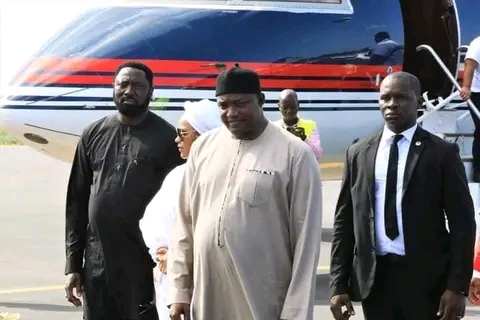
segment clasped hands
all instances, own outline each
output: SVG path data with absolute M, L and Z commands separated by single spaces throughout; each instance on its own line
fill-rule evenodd
M 296 127 L 288 127 L 288 129 L 287 130 L 294 135 L 298 137 L 302 140 L 305 140 L 307 138 L 305 133 L 305 129 L 301 127 L 298 127 L 294 126 Z
M 156 258 L 157 266 L 162 273 L 165 274 L 167 273 L 167 267 L 168 249 L 165 247 L 160 247 L 162 248 L 158 248 L 156 252 Z

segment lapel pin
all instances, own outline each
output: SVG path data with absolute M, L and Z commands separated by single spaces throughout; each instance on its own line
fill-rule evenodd
M 419 142 L 418 140 L 415 144 L 416 146 L 420 146 L 421 144 L 420 140 Z

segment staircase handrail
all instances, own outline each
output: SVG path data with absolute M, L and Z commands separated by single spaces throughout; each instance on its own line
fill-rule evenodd
M 457 66 L 459 66 L 461 62 L 461 55 L 462 51 L 468 51 L 469 47 L 468 45 L 462 45 L 457 48 Z M 456 82 L 458 82 L 458 74 L 459 76 L 458 67 L 456 72 L 455 77 Z M 452 94 L 456 89 L 454 86 L 452 89 Z
M 428 45 L 420 45 L 416 48 L 416 52 L 417 51 L 427 50 L 433 57 L 455 87 L 458 91 L 459 93 L 462 89 L 458 83 L 455 78 L 451 73 L 449 69 L 448 69 L 440 58 L 432 47 Z M 470 99 L 469 98 L 467 102 L 469 107 L 480 120 L 480 112 Z M 435 109 L 434 112 L 435 112 L 442 108 L 438 108 L 440 109 Z
M 425 104 L 425 108 L 428 112 L 417 118 L 417 123 L 421 123 L 422 122 L 428 117 L 435 112 L 436 112 L 442 109 L 446 106 L 450 104 L 450 102 L 458 98 L 460 92 L 456 91 L 444 99 L 438 99 L 438 103 L 435 105 L 431 104 L 433 103 L 428 98 L 428 92 L 426 92 L 421 96 L 424 100 L 423 106 Z

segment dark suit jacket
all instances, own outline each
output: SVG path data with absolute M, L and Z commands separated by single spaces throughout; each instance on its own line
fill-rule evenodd
M 473 270 L 473 260 L 476 228 L 473 204 L 469 191 L 464 167 L 459 155 L 458 146 L 442 139 L 418 127 L 413 137 L 407 158 L 404 179 L 402 207 L 403 213 L 403 224 L 408 275 L 415 282 L 417 290 L 428 290 L 439 285 L 439 281 L 443 281 L 443 286 L 454 291 L 467 293 Z M 343 178 L 335 215 L 332 245 L 330 274 L 332 295 L 348 293 L 353 301 L 361 301 L 369 295 L 374 279 L 376 266 L 375 229 L 374 225 L 375 185 L 374 171 L 376 155 L 381 136 L 381 132 L 375 136 L 352 145 L 347 150 Z M 445 224 L 445 214 L 448 220 L 448 231 Z

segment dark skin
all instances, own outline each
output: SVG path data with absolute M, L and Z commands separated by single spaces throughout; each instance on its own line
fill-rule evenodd
M 281 113 L 283 121 L 288 127 L 288 131 L 297 136 L 305 141 L 306 137 L 304 129 L 299 127 L 295 127 L 299 120 L 298 116 L 299 104 L 297 95 L 294 91 L 290 89 L 286 89 L 281 92 L 279 101 L 278 105 Z
M 136 125 L 144 121 L 148 113 L 148 105 L 153 93 L 153 88 L 149 83 L 145 73 L 141 70 L 129 67 L 125 67 L 117 75 L 114 82 L 114 100 L 118 110 L 118 120 L 125 125 Z M 66 298 L 71 303 L 77 307 L 81 306 L 83 302 L 79 299 L 84 291 L 80 274 L 76 273 L 72 273 L 67 276 L 65 286 Z M 76 290 L 76 296 L 74 293 L 74 287 Z
M 268 120 L 265 118 L 262 107 L 266 98 L 263 93 L 259 94 L 226 94 L 218 96 L 217 99 L 218 104 L 221 110 L 221 120 L 232 134 L 235 139 L 244 140 L 253 140 L 260 136 L 268 124 Z
M 221 119 L 234 138 L 240 140 L 254 140 L 260 136 L 268 124 L 268 120 L 264 116 L 262 107 L 265 100 L 264 93 L 258 94 L 225 94 L 217 97 L 218 104 L 221 110 Z M 175 320 L 181 320 L 181 315 L 184 315 L 184 320 L 190 320 L 190 305 L 183 303 L 174 303 L 169 307 L 170 315 L 170 319 Z
M 387 128 L 395 133 L 399 134 L 415 125 L 417 117 L 417 108 L 421 102 L 420 83 L 416 77 L 406 72 L 397 72 L 391 74 L 384 79 L 380 88 L 380 95 L 379 106 Z M 440 304 L 437 316 L 438 320 L 455 320 L 464 316 L 465 310 L 465 296 L 463 293 L 454 291 L 447 289 L 440 298 Z M 331 298 L 330 308 L 335 320 L 347 320 L 356 313 L 355 312 L 348 294 L 339 294 Z
M 115 102 L 119 111 L 118 118 L 121 123 L 128 125 L 136 125 L 144 121 L 148 113 L 148 106 L 153 93 L 153 86 L 151 86 L 144 71 L 130 67 L 126 67 L 121 70 L 116 77 L 114 83 L 114 96 Z
M 385 78 L 380 87 L 380 95 L 379 104 L 381 113 L 385 121 L 386 126 L 393 132 L 398 134 L 410 128 L 416 124 L 417 116 L 417 109 L 421 102 L 420 91 L 420 84 L 417 78 L 407 73 L 399 72 L 390 75 Z

